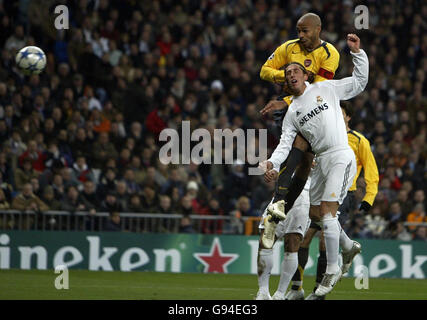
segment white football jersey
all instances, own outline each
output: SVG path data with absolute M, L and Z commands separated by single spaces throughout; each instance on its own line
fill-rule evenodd
M 358 53 L 351 53 L 353 57 L 354 68 L 352 76 L 339 80 L 327 80 L 310 84 L 306 82 L 307 87 L 301 96 L 294 96 L 282 124 L 282 131 L 279 145 L 277 146 L 270 159 L 277 172 L 282 162 L 285 161 L 292 147 L 293 142 L 298 132 L 308 141 L 314 153 L 318 155 L 349 148 L 346 128 L 342 113 L 340 106 L 340 100 L 347 100 L 353 98 L 364 90 L 368 81 L 369 69 L 369 62 L 366 53 L 362 50 Z

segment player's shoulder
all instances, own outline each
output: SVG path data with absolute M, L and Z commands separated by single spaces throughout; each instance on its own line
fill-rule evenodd
M 332 57 L 333 58 L 339 58 L 340 55 L 338 51 L 335 47 L 335 46 L 330 43 L 326 41 L 323 41 L 321 45 L 322 49 L 323 47 L 323 52 L 327 59 Z
M 285 42 L 279 47 L 283 48 L 285 50 L 289 50 L 287 49 L 292 48 L 299 43 L 299 39 L 298 38 L 296 39 L 292 39 Z
M 360 142 L 369 142 L 367 138 L 361 133 L 357 131 L 353 130 L 349 130 L 351 131 L 348 131 L 348 135 L 352 135 L 357 138 Z

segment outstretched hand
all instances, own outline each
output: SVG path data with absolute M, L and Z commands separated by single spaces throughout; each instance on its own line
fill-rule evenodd
M 360 50 L 360 38 L 355 34 L 348 34 L 347 37 L 347 44 L 350 49 L 353 53 L 358 53 Z
M 268 113 L 271 111 L 281 110 L 287 107 L 287 103 L 285 101 L 281 100 L 282 101 L 274 100 L 270 100 L 267 105 L 259 112 L 263 115 L 269 114 Z

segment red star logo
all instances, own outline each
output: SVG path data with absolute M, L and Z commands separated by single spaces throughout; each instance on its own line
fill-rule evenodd
M 219 273 L 228 273 L 227 268 L 228 265 L 238 258 L 238 254 L 223 254 L 220 242 L 218 238 L 215 238 L 211 247 L 209 254 L 203 253 L 194 253 L 194 257 L 202 263 L 205 267 L 203 272 L 206 273 L 210 272 Z

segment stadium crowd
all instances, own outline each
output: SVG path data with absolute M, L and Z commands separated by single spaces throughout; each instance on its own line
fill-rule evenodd
M 379 191 L 373 206 L 367 214 L 361 216 L 356 209 L 349 224 L 345 226 L 349 235 L 355 238 L 427 239 L 427 227 L 403 226 L 404 222 L 426 222 L 427 108 L 427 4 L 422 1 L 366 1 L 369 8 L 369 30 L 353 30 L 355 1 L 316 1 L 220 0 L 142 1 L 120 0 L 32 1 L 0 1 L 1 44 L 0 79 L 0 209 L 87 211 L 88 215 L 98 212 L 112 212 L 111 230 L 118 229 L 119 212 L 152 213 L 183 213 L 181 232 L 192 232 L 190 214 L 211 215 L 232 215 L 235 219 L 232 230 L 204 228 L 203 232 L 243 232 L 240 217 L 259 216 L 271 198 L 275 184 L 266 184 L 261 176 L 248 176 L 244 158 L 231 165 L 164 165 L 159 160 L 159 133 L 166 128 L 180 129 L 182 121 L 191 120 L 191 129 L 268 128 L 268 144 L 270 154 L 278 141 L 278 128 L 271 116 L 261 117 L 259 110 L 282 89 L 259 78 L 260 68 L 276 47 L 288 39 L 296 38 L 295 21 L 306 12 L 316 12 L 322 19 L 322 39 L 333 44 L 342 53 L 336 79 L 350 74 L 352 66 L 345 43 L 345 34 L 355 31 L 361 38 L 370 61 L 370 78 L 367 90 L 351 102 L 355 111 L 350 126 L 369 138 L 380 173 Z M 41 46 L 47 56 L 47 68 L 40 76 L 22 77 L 14 62 L 16 51 L 27 45 Z M 54 7 L 64 3 L 69 9 L 69 30 L 54 29 Z M 357 198 L 361 200 L 364 193 L 363 177 L 358 180 Z

